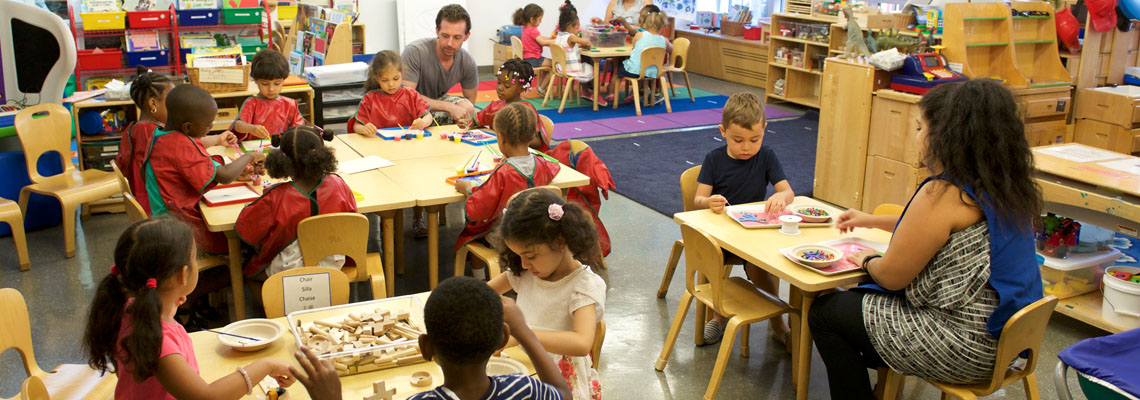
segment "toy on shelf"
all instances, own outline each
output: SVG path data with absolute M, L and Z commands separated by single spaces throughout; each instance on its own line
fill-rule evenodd
M 846 32 L 848 37 L 846 44 L 846 48 L 842 56 L 845 59 L 852 59 L 858 57 L 870 57 L 871 53 L 864 41 L 863 31 L 853 17 L 851 9 L 844 9 L 843 12 L 848 20 L 846 28 Z
M 775 81 L 773 85 L 773 94 L 777 96 L 785 96 L 785 79 L 781 78 Z
M 1049 212 L 1047 215 L 1034 220 L 1036 247 L 1041 254 L 1062 259 L 1067 258 L 1071 247 L 1077 246 L 1080 233 L 1081 224 L 1069 218 L 1058 216 Z
M 904 53 L 910 53 L 915 47 L 919 45 L 919 40 L 902 36 L 899 32 L 893 29 L 883 31 L 879 31 L 879 34 L 876 40 L 877 47 L 880 51 L 895 48 Z
M 968 80 L 965 76 L 947 68 L 945 59 L 942 55 L 934 53 L 921 53 L 907 56 L 904 62 L 901 74 L 896 75 L 891 78 L 891 89 L 906 92 L 918 94 L 924 94 L 936 86 L 946 83 Z

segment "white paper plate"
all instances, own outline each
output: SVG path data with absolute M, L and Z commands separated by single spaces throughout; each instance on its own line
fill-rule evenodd
M 284 332 L 284 328 L 280 324 L 268 319 L 246 319 L 248 320 L 237 321 L 219 330 L 222 332 L 254 338 L 262 340 L 249 340 L 227 335 L 219 334 L 217 336 L 219 341 L 223 344 L 239 351 L 256 351 L 267 347 L 282 336 Z
M 509 358 L 499 357 L 493 357 L 488 360 L 486 372 L 490 376 L 503 375 L 520 373 L 525 374 L 529 373 L 526 366 L 520 362 Z

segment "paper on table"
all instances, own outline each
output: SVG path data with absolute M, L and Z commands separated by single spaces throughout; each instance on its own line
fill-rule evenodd
M 382 168 L 395 165 L 394 163 L 381 157 L 373 155 L 358 159 L 339 162 L 338 169 L 340 174 L 352 174 L 370 170 Z
M 1125 155 L 1108 151 L 1080 145 L 1068 145 L 1066 146 L 1058 146 L 1040 149 L 1034 149 L 1033 151 L 1038 153 L 1060 158 L 1080 163 L 1102 161 L 1123 158 Z
M 260 195 L 247 185 L 239 185 L 237 186 L 216 188 L 206 192 L 204 195 L 205 200 L 209 203 L 215 204 L 228 202 L 250 200 L 258 198 Z
M 1140 175 L 1140 158 L 1127 158 L 1129 159 L 1124 159 L 1099 163 L 1098 165 L 1115 170 L 1124 172 L 1135 175 Z
M 257 151 L 272 147 L 271 140 L 265 139 L 259 139 L 255 140 L 247 140 L 240 143 L 244 151 L 250 152 L 251 151 Z

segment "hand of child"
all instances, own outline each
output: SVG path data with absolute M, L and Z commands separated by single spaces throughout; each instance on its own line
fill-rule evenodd
M 251 156 L 250 164 L 255 164 L 264 162 L 267 154 L 263 151 L 253 151 L 255 152 L 245 153 Z
M 472 127 L 473 122 L 474 121 L 466 119 L 462 119 L 464 120 L 458 120 L 456 123 L 459 128 L 464 130 L 468 129 Z
M 264 139 L 268 139 L 270 137 L 270 133 L 268 131 L 264 126 L 260 125 L 255 125 L 252 135 L 258 138 Z
M 243 169 L 236 179 L 236 180 L 241 181 L 250 181 L 254 173 L 254 165 L 251 163 L 243 167 Z
M 340 380 L 332 360 L 321 360 L 314 351 L 306 347 L 302 346 L 294 355 L 301 368 L 290 366 L 290 371 L 296 379 L 304 385 L 311 398 L 319 400 L 334 399 L 342 399 Z
M 512 335 L 513 336 L 524 329 L 529 330 L 529 328 L 521 311 L 513 299 L 506 297 L 502 297 L 503 313 L 503 320 L 508 326 Z
M 604 20 L 598 17 L 592 17 L 590 20 L 591 24 L 598 25 L 604 24 Z
M 275 378 L 281 387 L 287 387 L 292 385 L 296 380 L 295 376 L 291 370 L 292 366 L 288 363 L 282 360 L 270 358 L 265 358 L 260 360 L 268 365 L 269 371 L 268 376 Z
M 875 250 L 864 250 L 859 252 L 848 255 L 846 259 L 851 262 L 858 266 L 862 267 L 864 261 L 867 257 L 872 255 L 879 254 L 879 252 Z
M 727 202 L 726 198 L 721 195 L 713 195 L 708 198 L 708 206 L 711 211 L 717 214 L 721 214 L 724 210 L 728 202 Z
M 774 213 L 782 211 L 787 205 L 787 203 L 783 197 L 778 194 L 775 194 L 766 201 L 765 206 L 765 213 Z
M 378 130 L 376 126 L 371 123 L 369 123 L 365 125 L 362 128 L 356 132 L 364 136 L 374 136 Z
M 421 130 L 426 128 L 430 123 L 426 122 L 422 119 L 416 119 L 410 124 L 409 129 L 417 130 Z
M 592 48 L 592 44 L 591 43 L 587 41 L 587 42 L 581 43 L 580 42 L 579 47 L 584 50 L 588 50 Z
M 218 145 L 222 145 L 229 146 L 236 145 L 238 141 L 236 135 L 231 131 L 227 130 L 222 133 L 218 135 Z
M 462 120 L 469 119 L 471 116 L 467 109 L 463 107 L 456 104 L 452 104 L 448 111 L 452 118 L 457 121 Z
M 465 195 L 469 194 L 471 189 L 472 185 L 471 181 L 461 180 L 456 180 L 455 187 L 456 191 Z
M 852 209 L 844 212 L 837 218 L 836 226 L 841 233 L 849 233 L 855 228 L 862 228 L 869 227 L 871 215 L 861 211 Z

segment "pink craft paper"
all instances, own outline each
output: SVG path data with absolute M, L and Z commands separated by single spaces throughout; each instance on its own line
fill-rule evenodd
M 730 211 L 728 212 L 729 216 L 745 227 L 766 226 L 779 226 L 781 223 L 778 218 L 783 215 L 791 215 L 792 213 L 786 209 L 778 213 L 772 213 L 756 212 L 763 209 L 759 208 L 750 210 Z M 748 221 L 742 221 L 741 219 L 745 213 L 754 214 L 762 222 Z

